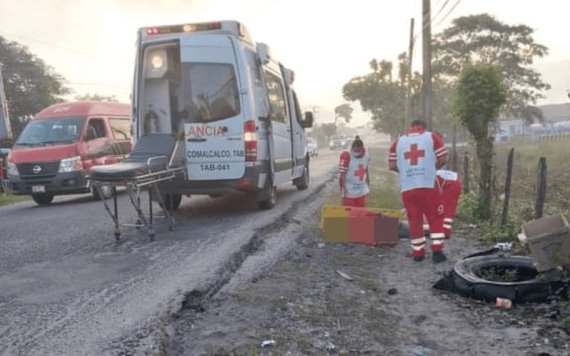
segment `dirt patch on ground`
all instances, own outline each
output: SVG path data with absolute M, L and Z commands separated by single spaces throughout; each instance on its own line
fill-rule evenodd
M 430 258 L 418 263 L 405 256 L 410 247 L 408 240 L 401 240 L 396 247 L 373 247 L 355 244 L 323 244 L 323 235 L 314 216 L 301 224 L 303 232 L 296 247 L 263 275 L 242 283 L 231 291 L 220 294 L 198 308 L 188 308 L 182 312 L 174 327 L 171 354 L 190 355 L 321 355 L 332 354 L 411 355 L 570 355 L 570 337 L 568 333 L 570 310 L 568 302 L 558 300 L 545 304 L 514 305 L 512 309 L 500 309 L 490 304 L 431 288 L 460 258 L 486 248 L 472 238 L 454 237 L 447 246 L 449 261 L 435 265 Z M 476 235 L 476 231 L 457 230 L 456 236 Z M 346 280 L 338 271 L 352 277 L 352 281 Z

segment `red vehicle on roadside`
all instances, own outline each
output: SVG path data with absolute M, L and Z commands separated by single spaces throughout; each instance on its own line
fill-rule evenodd
M 7 169 L 8 189 L 15 195 L 31 195 L 36 203 L 43 205 L 50 204 L 55 195 L 72 194 L 92 192 L 96 199 L 102 198 L 96 189 L 92 189 L 87 178 L 91 168 L 95 166 L 115 163 L 120 161 L 131 151 L 131 110 L 128 104 L 87 101 L 67 103 L 53 105 L 41 111 L 28 123 L 18 137 L 8 156 Z M 110 189 L 102 189 L 104 197 L 110 196 Z

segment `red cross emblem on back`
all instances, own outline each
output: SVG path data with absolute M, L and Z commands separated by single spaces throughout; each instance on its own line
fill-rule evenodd
M 366 170 L 363 164 L 359 164 L 357 169 L 355 170 L 354 175 L 358 177 L 360 181 L 363 181 L 364 177 L 366 174 Z
M 410 151 L 405 152 L 404 154 L 404 158 L 410 160 L 410 165 L 414 166 L 418 164 L 418 159 L 421 158 L 425 157 L 425 150 L 421 149 L 422 150 L 418 150 L 417 144 L 411 144 L 410 147 Z

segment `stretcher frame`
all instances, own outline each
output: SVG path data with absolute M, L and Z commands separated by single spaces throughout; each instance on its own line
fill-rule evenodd
M 150 157 L 146 160 L 147 172 L 127 179 L 105 179 L 89 177 L 93 187 L 97 190 L 107 212 L 113 221 L 114 225 L 114 235 L 117 242 L 120 238 L 121 234 L 120 226 L 129 227 L 135 227 L 136 229 L 145 228 L 151 241 L 154 241 L 155 233 L 154 225 L 153 198 L 154 195 L 161 208 L 164 215 L 162 217 L 168 221 L 170 231 L 174 231 L 175 221 L 173 214 L 168 209 L 161 193 L 159 185 L 164 182 L 170 181 L 180 176 L 186 178 L 186 171 L 184 166 L 180 166 L 172 167 L 174 156 L 170 157 L 163 155 Z M 122 223 L 119 218 L 117 198 L 117 186 L 122 186 L 126 187 L 128 197 L 137 214 L 137 220 L 135 224 Z M 101 186 L 111 186 L 113 201 L 113 209 L 109 206 L 109 202 L 103 193 Z M 144 191 L 148 191 L 148 219 L 145 215 L 141 202 L 141 195 Z M 168 161 L 165 169 L 153 171 L 152 166 L 157 160 L 163 160 Z M 176 153 L 177 141 L 174 151 Z

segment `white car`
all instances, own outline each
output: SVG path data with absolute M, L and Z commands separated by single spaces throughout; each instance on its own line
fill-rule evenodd
M 330 137 L 329 144 L 329 148 L 330 150 L 341 149 L 341 150 L 349 148 L 352 141 L 350 137 L 345 135 L 335 135 Z
M 308 138 L 307 141 L 307 153 L 311 156 L 317 156 L 318 154 L 318 149 L 316 141 L 312 138 Z

